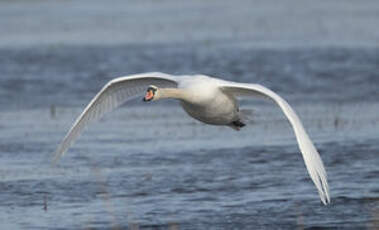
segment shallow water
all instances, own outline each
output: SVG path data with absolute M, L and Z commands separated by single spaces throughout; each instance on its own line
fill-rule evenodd
M 228 6 L 231 21 L 212 21 L 211 17 L 222 18 L 210 5 L 195 1 L 182 5 L 166 0 L 157 8 L 152 1 L 145 4 L 133 1 L 130 8 L 111 10 L 96 0 L 88 9 L 84 1 L 64 7 L 68 2 L 49 1 L 49 5 L 36 0 L 32 6 L 26 1 L 0 3 L 0 32 L 0 117 L 0 227 L 6 229 L 271 229 L 379 229 L 379 146 L 378 142 L 379 118 L 379 50 L 376 45 L 375 13 L 379 6 L 373 0 L 358 5 L 352 1 L 342 7 L 335 0 L 309 8 L 294 0 L 281 5 L 267 1 L 258 5 L 250 19 L 244 6 L 250 6 L 249 1 L 238 1 L 240 8 L 223 1 L 215 9 Z M 226 127 L 208 126 L 189 118 L 174 100 L 145 104 L 138 98 L 105 117 L 88 129 L 56 166 L 51 164 L 54 150 L 83 108 L 108 80 L 118 76 L 149 71 L 158 71 L 176 74 L 203 73 L 229 80 L 263 84 L 285 97 L 298 113 L 324 161 L 329 178 L 332 204 L 323 206 L 307 173 L 292 130 L 279 108 L 268 100 L 241 101 L 241 107 L 255 110 L 252 119 L 240 133 Z M 263 20 L 256 32 L 242 30 L 246 16 L 251 20 Z M 151 25 L 140 28 L 129 21 L 135 15 L 157 15 L 168 12 L 157 19 L 147 17 L 138 25 Z M 194 35 L 179 34 L 188 23 Z M 352 27 L 334 30 L 345 23 L 347 13 Z M 109 15 L 115 13 L 125 20 L 117 24 Z M 161 34 L 154 41 L 154 32 L 160 29 L 174 35 Z M 207 15 L 207 23 L 199 25 L 200 15 Z M 176 21 L 168 13 L 181 12 Z M 164 28 L 158 26 L 168 21 L 176 22 Z M 118 29 L 128 27 L 129 37 Z M 282 15 L 293 15 L 281 24 Z M 65 16 L 61 24 L 56 15 Z M 304 15 L 308 15 L 302 23 L 297 23 Z M 28 17 L 36 19 L 24 24 Z M 138 40 L 140 34 L 149 34 Z M 113 31 L 114 39 L 107 34 Z M 293 46 L 286 42 L 302 44 Z

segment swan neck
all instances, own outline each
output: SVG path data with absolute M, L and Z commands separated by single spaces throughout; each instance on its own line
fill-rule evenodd
M 175 88 L 161 88 L 160 91 L 159 95 L 159 99 L 169 98 L 173 99 L 177 99 L 184 100 L 186 97 L 185 92 L 182 90 Z

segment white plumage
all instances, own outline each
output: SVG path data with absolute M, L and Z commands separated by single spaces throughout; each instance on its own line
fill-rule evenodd
M 156 100 L 166 98 L 173 98 L 179 100 L 184 110 L 192 117 L 205 123 L 215 125 L 225 125 L 237 130 L 244 126 L 242 113 L 239 109 L 237 97 L 246 97 L 263 96 L 272 100 L 280 107 L 288 119 L 294 130 L 299 147 L 304 159 L 305 164 L 310 176 L 318 190 L 321 200 L 325 205 L 330 202 L 329 190 L 327 181 L 327 177 L 323 163 L 317 151 L 305 130 L 298 116 L 288 103 L 281 97 L 269 89 L 259 84 L 250 84 L 227 81 L 202 75 L 186 76 L 176 76 L 160 73 L 146 73 L 117 78 L 106 84 L 100 92 L 95 96 L 75 122 L 55 152 L 56 160 L 65 153 L 89 122 L 96 120 L 127 101 L 143 94 L 150 85 L 154 90 L 151 100 Z

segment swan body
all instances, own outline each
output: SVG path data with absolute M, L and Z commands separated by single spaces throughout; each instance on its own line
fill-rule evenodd
M 238 111 L 239 111 L 238 105 L 236 99 L 232 96 L 225 93 L 219 88 L 215 79 L 206 76 L 200 75 L 190 80 L 178 85 L 178 89 L 182 91 L 186 96 L 182 99 L 179 99 L 182 107 L 190 116 L 204 123 L 214 125 L 232 125 L 233 122 L 240 120 Z
M 327 175 L 322 160 L 304 128 L 298 116 L 289 104 L 281 97 L 269 89 L 259 84 L 254 84 L 240 83 L 218 79 L 203 75 L 183 76 L 175 76 L 167 74 L 155 72 L 156 73 L 146 73 L 117 78 L 106 84 L 103 88 L 92 100 L 77 119 L 55 152 L 56 160 L 65 153 L 89 122 L 97 120 L 105 114 L 116 108 L 122 104 L 142 94 L 147 90 L 144 101 L 153 101 L 168 98 L 179 100 L 182 107 L 188 115 L 202 122 L 212 125 L 225 125 L 237 130 L 246 125 L 243 122 L 243 114 L 239 109 L 237 97 L 255 97 L 259 96 L 271 99 L 281 108 L 292 126 L 308 172 L 318 191 L 321 200 L 325 205 L 330 203 L 329 189 L 327 181 Z

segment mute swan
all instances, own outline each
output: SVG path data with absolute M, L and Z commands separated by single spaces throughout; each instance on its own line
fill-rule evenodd
M 96 95 L 77 119 L 55 152 L 55 160 L 59 159 L 72 144 L 89 122 L 100 118 L 107 112 L 111 111 L 125 102 L 141 94 L 147 89 L 146 96 L 142 99 L 146 102 L 167 98 L 171 98 L 179 100 L 184 110 L 192 117 L 205 123 L 213 125 L 225 125 L 237 130 L 245 126 L 236 98 L 243 96 L 263 96 L 272 100 L 280 107 L 288 119 L 294 130 L 298 144 L 310 176 L 318 190 L 319 196 L 324 205 L 330 203 L 329 191 L 326 172 L 322 161 L 317 151 L 305 130 L 299 118 L 295 112 L 284 99 L 269 89 L 259 84 L 249 84 L 232 82 L 210 77 L 204 75 L 184 76 L 175 76 L 157 72 L 155 73 L 146 73 L 116 78 L 104 86 L 100 92 Z

